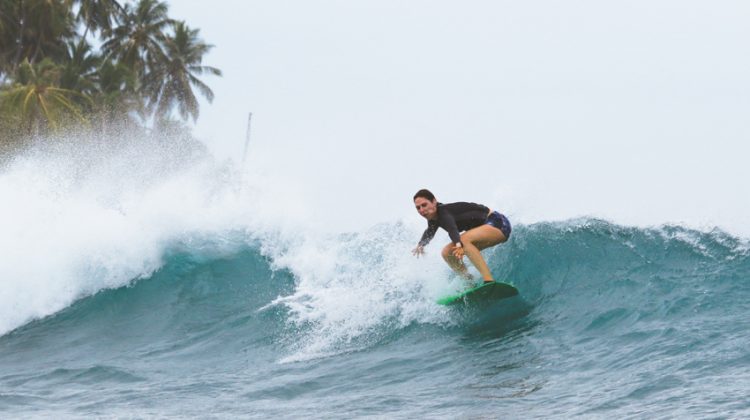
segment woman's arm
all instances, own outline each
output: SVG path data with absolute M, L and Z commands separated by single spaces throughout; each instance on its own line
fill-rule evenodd
M 428 223 L 428 228 L 424 232 L 416 248 L 412 250 L 413 255 L 420 256 L 424 254 L 424 247 L 429 243 L 436 233 L 438 227 L 437 223 Z
M 449 211 L 445 211 L 440 214 L 439 219 L 439 225 L 448 232 L 448 234 L 452 242 L 456 246 L 461 246 L 460 234 L 454 217 Z

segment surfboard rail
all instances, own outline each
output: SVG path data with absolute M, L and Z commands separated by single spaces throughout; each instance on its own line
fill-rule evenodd
M 467 303 L 494 300 L 508 298 L 519 294 L 518 289 L 509 283 L 497 282 L 483 284 L 479 286 L 464 291 L 457 294 L 451 295 L 438 299 L 437 303 L 448 306 L 463 303 Z

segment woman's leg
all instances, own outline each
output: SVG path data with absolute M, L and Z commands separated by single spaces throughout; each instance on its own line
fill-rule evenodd
M 457 258 L 453 254 L 454 244 L 450 243 L 443 248 L 441 254 L 443 258 L 449 266 L 455 272 L 464 278 L 471 279 L 471 276 L 462 260 Z
M 505 235 L 498 229 L 490 225 L 485 224 L 472 229 L 462 234 L 461 238 L 465 254 L 467 255 L 472 263 L 479 271 L 484 281 L 494 281 L 489 269 L 480 251 L 484 249 L 507 241 Z

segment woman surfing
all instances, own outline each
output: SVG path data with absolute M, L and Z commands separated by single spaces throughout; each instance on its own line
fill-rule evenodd
M 432 240 L 438 228 L 442 228 L 449 233 L 451 242 L 442 249 L 442 257 L 453 270 L 463 277 L 468 279 L 472 278 L 463 262 L 463 256 L 466 255 L 480 273 L 485 283 L 495 281 L 480 251 L 507 241 L 511 233 L 511 225 L 507 217 L 480 204 L 464 202 L 458 202 L 445 204 L 437 202 L 436 198 L 429 190 L 421 189 L 414 196 L 414 203 L 418 212 L 428 221 L 428 226 L 418 244 L 412 252 L 417 257 L 424 254 L 424 247 Z

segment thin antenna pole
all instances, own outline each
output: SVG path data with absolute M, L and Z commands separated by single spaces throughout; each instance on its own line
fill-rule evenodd
M 243 153 L 242 164 L 243 168 L 245 165 L 251 133 L 251 126 L 252 112 L 250 112 L 248 116 L 248 119 L 246 135 L 246 140 Z

